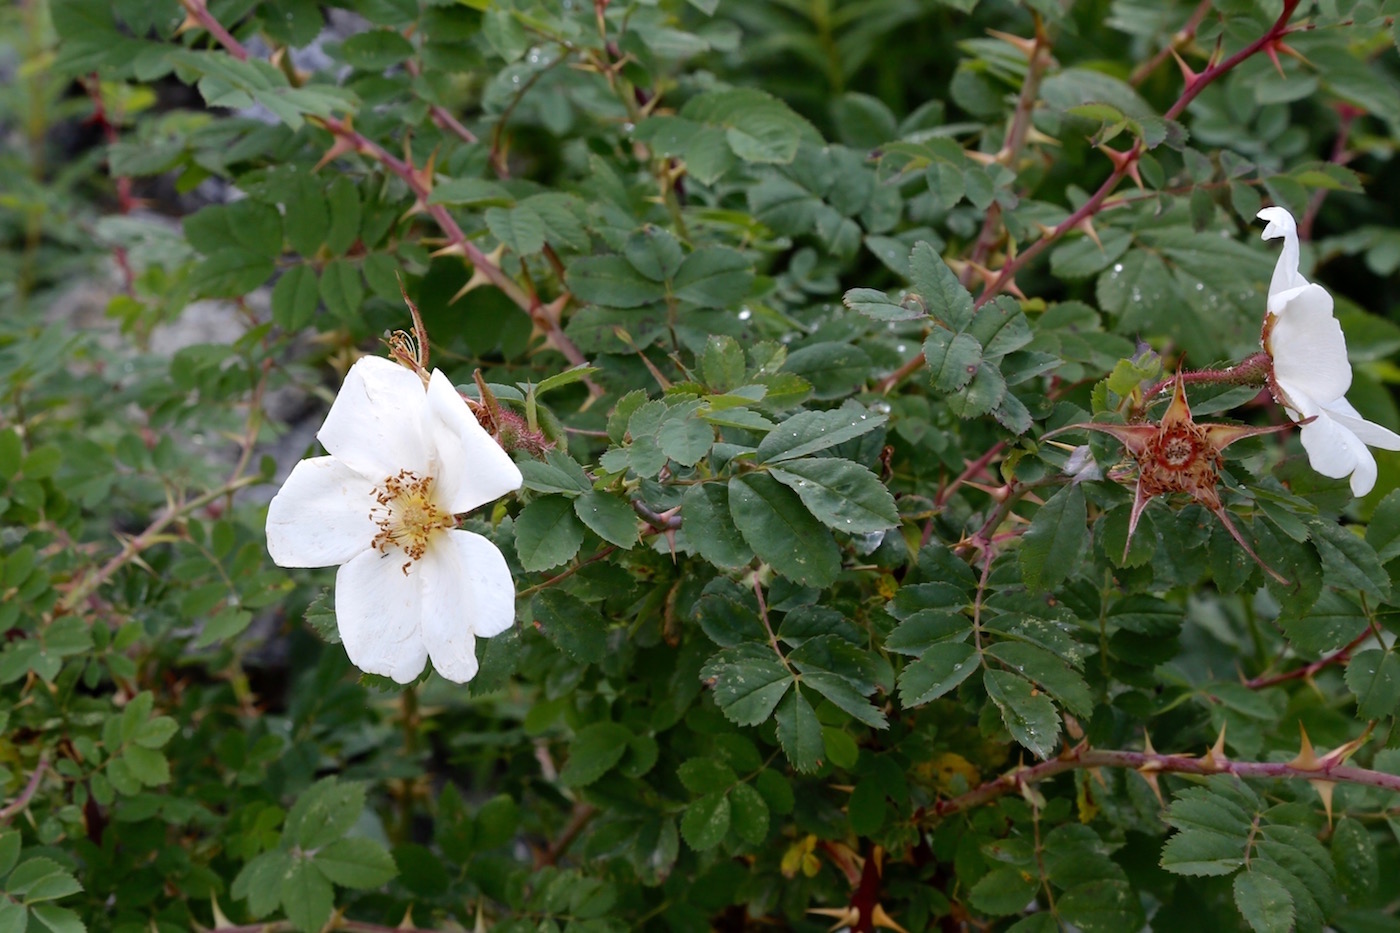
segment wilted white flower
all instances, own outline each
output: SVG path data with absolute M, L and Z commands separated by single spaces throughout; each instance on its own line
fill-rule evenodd
M 1341 327 L 1333 315 L 1333 300 L 1324 288 L 1303 278 L 1299 271 L 1299 243 L 1294 218 L 1282 207 L 1269 207 L 1258 213 L 1268 223 L 1262 235 L 1264 239 L 1284 238 L 1284 245 L 1270 283 L 1263 344 L 1273 361 L 1269 390 L 1294 421 L 1308 421 L 1300 426 L 1301 440 L 1315 471 L 1336 479 L 1349 476 L 1353 495 L 1364 496 L 1376 485 L 1377 465 L 1366 445 L 1400 451 L 1400 435 L 1364 419 L 1344 397 L 1352 382 L 1352 372 Z
M 1076 485 L 1084 481 L 1097 481 L 1103 478 L 1102 471 L 1095 460 L 1088 444 L 1074 447 L 1063 468 L 1064 472 L 1072 477 L 1072 484 Z
M 300 461 L 270 504 L 266 528 L 269 553 L 283 567 L 338 566 L 335 595 L 336 622 L 350 660 L 361 669 L 407 684 L 419 675 L 430 657 L 438 673 L 460 684 L 477 673 L 475 638 L 497 635 L 514 624 L 514 584 L 503 555 L 489 539 L 456 528 L 457 516 L 520 487 L 522 475 L 503 449 L 486 433 L 456 389 L 442 373 L 434 369 L 426 387 L 418 374 L 385 358 L 365 357 L 353 365 L 317 436 L 330 455 Z

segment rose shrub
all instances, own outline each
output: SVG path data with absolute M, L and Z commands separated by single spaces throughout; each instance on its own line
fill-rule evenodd
M 1396 928 L 1400 849 L 1399 460 L 1395 457 L 1400 79 L 1394 2 L 957 0 L 24 0 L 0 10 L 0 620 L 0 933 L 27 931 L 927 929 L 1368 931 Z

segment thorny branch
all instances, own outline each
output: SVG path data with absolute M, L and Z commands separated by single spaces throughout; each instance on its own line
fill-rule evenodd
M 463 257 L 474 269 L 473 277 L 468 283 L 469 288 L 479 281 L 491 283 L 529 315 L 533 323 L 544 333 L 546 340 L 574 366 L 586 363 L 586 358 L 562 331 L 557 314 L 567 299 L 567 293 L 549 304 L 543 303 L 538 296 L 525 290 L 467 237 L 445 206 L 428 203 L 433 179 L 406 160 L 395 157 L 381 146 L 354 130 L 350 121 L 328 116 L 310 120 L 331 132 L 337 140 L 328 156 L 356 152 L 377 161 L 409 187 L 422 209 L 428 212 L 447 237 L 449 251 Z M 208 9 L 204 0 L 182 0 L 191 22 L 205 29 L 235 58 L 246 62 L 249 53 L 219 22 Z M 475 136 L 453 119 L 439 123 L 465 140 Z M 598 398 L 604 393 L 592 380 L 584 379 L 591 397 Z
M 924 812 L 932 821 L 977 807 L 1010 793 L 1020 793 L 1022 789 L 1063 773 L 1078 769 L 1125 768 L 1136 770 L 1145 775 L 1167 773 L 1198 775 L 1229 774 L 1242 778 L 1266 778 L 1332 782 L 1369 786 L 1400 793 L 1400 775 L 1346 765 L 1338 759 L 1316 758 L 1314 768 L 1296 762 L 1235 761 L 1209 754 L 1200 758 L 1144 751 L 1106 750 L 1091 749 L 1081 745 L 1066 751 L 1059 757 L 1035 765 L 1016 768 L 964 794 L 938 802 Z
M 28 781 L 17 798 L 0 810 L 0 825 L 6 824 L 16 815 L 25 809 L 36 793 L 48 764 L 46 757 L 41 755 Z
M 1080 207 L 1002 266 L 976 299 L 974 306 L 979 308 L 1007 289 L 1016 273 L 1047 248 L 1060 240 L 1066 233 L 1080 226 L 1098 213 L 1109 196 L 1123 179 L 1136 174 L 1138 161 L 1147 148 L 1139 139 L 1131 148 L 1113 156 L 1113 169 L 1098 189 Z M 1176 119 L 1206 87 L 1250 57 L 1265 49 L 1275 47 L 1288 31 L 1288 23 L 1301 0 L 1285 0 L 1282 11 L 1272 26 L 1260 37 L 1233 55 L 1207 68 L 1189 79 L 1179 98 L 1164 114 L 1166 120 Z M 874 391 L 887 393 L 925 364 L 925 358 L 920 352 L 877 383 Z

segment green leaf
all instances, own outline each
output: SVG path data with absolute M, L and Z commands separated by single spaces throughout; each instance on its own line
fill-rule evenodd
M 779 659 L 769 645 L 749 642 L 721 650 L 702 667 L 700 679 L 712 685 L 715 701 L 727 718 L 740 725 L 753 726 L 767 721 L 793 682 L 793 675 Z
M 1380 880 L 1376 842 L 1370 832 L 1358 820 L 1344 816 L 1336 822 L 1331 841 L 1330 852 L 1340 886 L 1350 898 L 1363 899 L 1377 890 Z
M 976 338 L 966 333 L 955 333 L 940 327 L 934 327 L 923 345 L 923 349 L 934 389 L 941 392 L 952 392 L 967 385 L 977 373 L 982 360 L 982 347 Z
M 275 270 L 275 261 L 271 258 L 237 246 L 224 249 L 210 256 L 196 267 L 190 279 L 190 289 L 198 295 L 213 297 L 234 297 L 244 295 L 259 288 L 271 277 Z
M 1390 491 L 1378 504 L 1366 529 L 1366 542 L 1374 549 L 1381 564 L 1385 564 L 1400 555 L 1400 489 Z M 4 470 L 0 467 L 0 476 L 4 476 Z
M 964 330 L 973 320 L 973 300 L 971 294 L 959 282 L 942 258 L 928 242 L 919 242 L 912 250 L 910 256 L 911 279 L 915 290 L 922 298 L 930 314 L 956 333 Z
M 916 300 L 895 301 L 884 292 L 868 288 L 854 288 L 847 290 L 843 297 L 843 302 L 849 309 L 877 321 L 886 322 L 894 322 L 919 319 L 928 316 L 921 303 Z
M 14 867 L 19 858 L 22 846 L 20 833 L 16 830 L 7 830 L 0 833 L 0 877 L 7 875 Z
M 688 174 L 706 185 L 713 184 L 735 165 L 736 159 L 722 128 L 675 116 L 654 116 L 641 121 L 634 132 L 636 140 L 649 143 L 656 153 L 683 158 Z
M 284 201 L 285 209 L 284 222 L 287 241 L 293 251 L 305 257 L 313 257 L 325 240 L 330 224 L 329 210 L 321 182 L 311 175 L 301 172 L 294 172 L 289 179 L 289 189 Z
M 5 881 L 5 890 L 10 896 L 21 899 L 26 905 L 56 899 L 81 892 L 84 887 L 55 860 L 44 857 L 32 857 L 19 864 Z
M 688 488 L 682 500 L 683 529 L 687 544 L 703 558 L 716 566 L 729 569 L 745 566 L 753 560 L 754 553 L 736 527 L 730 509 L 728 487 L 721 483 L 698 483 Z
M 1034 899 L 1040 888 L 1040 879 L 1036 873 L 1012 866 L 1003 866 L 995 868 L 982 877 L 968 892 L 971 905 L 980 911 L 995 916 L 1001 916 L 1019 913 Z
M 697 851 L 704 851 L 719 844 L 727 833 L 731 822 L 731 808 L 729 798 L 724 793 L 712 793 L 698 799 L 687 807 L 680 823 L 681 833 L 687 844 Z
M 365 787 L 358 782 L 342 782 L 332 776 L 317 782 L 301 794 L 287 816 L 284 828 L 284 841 L 304 849 L 317 849 L 343 836 L 359 818 L 365 803 Z
M 999 709 L 1004 723 L 1014 739 L 1043 759 L 1047 759 L 1053 751 L 1058 739 L 1060 721 L 1053 704 L 1047 696 L 1037 691 L 1029 681 L 1015 674 L 1003 671 L 988 670 L 983 680 L 989 696 Z
M 30 912 L 22 903 L 6 898 L 0 898 L 0 933 L 27 933 Z
M 1100 308 L 1109 313 L 1122 316 L 1129 322 L 1139 321 L 1143 308 L 1160 308 L 1160 302 L 1172 299 L 1177 294 L 1171 275 L 1162 259 L 1155 253 L 1139 248 L 1128 251 L 1119 261 L 1100 275 L 1097 281 L 1097 296 Z
M 143 785 L 152 787 L 170 782 L 170 769 L 165 755 L 160 751 L 139 746 L 129 746 L 123 750 L 121 758 L 132 775 Z
M 657 441 L 662 452 L 670 459 L 684 466 L 694 466 L 709 452 L 716 438 L 713 426 L 696 415 L 698 408 L 687 413 L 677 413 L 668 417 L 657 433 Z
M 838 341 L 824 341 L 808 344 L 789 354 L 785 367 L 788 372 L 804 379 L 812 388 L 814 396 L 819 399 L 836 399 L 851 395 L 865 380 L 871 371 L 872 361 L 865 351 L 850 343 Z
M 629 235 L 623 246 L 623 255 L 633 268 L 647 278 L 656 282 L 665 282 L 675 276 L 685 258 L 682 246 L 675 236 L 665 229 L 649 224 Z
M 925 178 L 929 191 L 941 206 L 950 207 L 956 205 L 963 197 L 967 190 L 967 181 L 973 177 L 970 173 L 965 175 L 963 166 L 943 159 L 937 159 L 926 169 Z
M 1361 606 L 1337 591 L 1324 589 L 1313 606 L 1297 616 L 1288 611 L 1287 605 L 1278 620 L 1289 640 L 1298 651 L 1317 656 L 1339 649 L 1367 630 L 1369 624 Z
M 1165 822 L 1182 831 L 1207 831 L 1232 837 L 1242 849 L 1253 824 L 1254 813 L 1239 802 L 1225 795 L 1212 793 L 1209 788 L 1190 788 L 1181 792 L 1171 805 Z
M 741 252 L 725 247 L 704 247 L 688 255 L 675 275 L 672 287 L 677 298 L 708 308 L 727 308 L 735 306 L 748 295 L 753 276 L 752 264 Z
M 1057 909 L 1063 919 L 1084 933 L 1116 933 L 1123 930 L 1143 930 L 1145 919 L 1137 890 L 1125 880 L 1113 878 L 1102 878 L 1068 889 L 1057 901 Z
M 918 610 L 904 618 L 886 639 L 885 649 L 897 653 L 919 656 L 934 644 L 954 638 L 962 639 L 970 632 L 971 622 L 962 612 L 933 609 Z
M 743 348 L 737 341 L 730 337 L 722 335 L 711 335 L 708 339 L 699 359 L 701 375 L 711 392 L 726 393 L 742 385 L 746 374 L 746 368 Z
M 560 565 L 572 559 L 582 544 L 584 533 L 583 527 L 576 518 L 571 500 L 563 496 L 546 496 L 530 503 L 522 509 L 515 523 L 515 545 L 522 567 L 528 571 L 543 571 Z
M 312 321 L 319 299 L 319 285 L 315 270 L 309 265 L 300 264 L 289 267 L 278 280 L 272 291 L 271 306 L 274 322 L 285 331 L 292 332 L 299 331 Z
M 41 928 L 45 928 L 52 933 L 87 933 L 87 926 L 73 910 L 46 904 L 30 907 L 30 916 L 39 923 L 40 927 L 30 926 L 34 933 L 43 933 Z M 0 929 L 3 929 L 4 918 L 0 915 Z
M 340 47 L 341 56 L 349 65 L 363 70 L 382 71 L 414 56 L 415 48 L 401 33 L 391 29 L 371 29 L 348 37 Z
M 918 660 L 907 665 L 899 676 L 899 690 L 902 704 L 907 707 L 922 705 L 947 693 L 959 685 L 979 668 L 979 659 L 972 646 L 959 642 L 933 644 Z
M 24 450 L 18 434 L 14 428 L 7 428 L 0 431 L 0 479 L 7 482 L 17 474 L 24 457 Z
M 566 279 L 568 287 L 580 301 L 616 308 L 635 308 L 660 300 L 665 294 L 665 286 L 642 277 L 622 256 L 601 256 L 576 259 L 568 268 Z
M 329 919 L 334 905 L 334 893 L 331 884 L 309 858 L 294 858 L 281 882 L 280 888 L 282 905 L 290 922 L 303 933 L 314 933 L 322 928 Z
M 964 419 L 979 417 L 993 411 L 1003 404 L 1007 394 L 1006 382 L 999 369 L 992 362 L 984 360 L 978 367 L 971 381 L 959 392 L 948 397 L 946 403 L 950 411 Z
M 811 513 L 829 527 L 850 534 L 865 534 L 896 527 L 899 523 L 897 507 L 889 491 L 871 471 L 859 464 L 834 458 L 813 458 L 783 461 L 771 469 L 772 475 L 797 493 Z
M 523 460 L 517 462 L 517 467 L 521 470 L 524 488 L 538 492 L 576 495 L 592 491 L 593 485 L 581 466 L 565 452 L 558 450 L 550 450 L 545 453 L 545 461 Z
M 386 883 L 399 873 L 392 856 L 378 841 L 363 837 L 348 837 L 334 841 L 318 850 L 313 859 L 314 864 L 324 876 L 334 884 L 355 889 L 369 889 L 376 888 Z
M 1375 551 L 1368 542 L 1335 522 L 1311 518 L 1307 520 L 1311 538 L 1321 557 L 1326 578 L 1335 586 L 1356 589 L 1377 599 L 1386 599 L 1390 592 L 1390 579 Z
M 573 507 L 576 514 L 583 523 L 605 541 L 623 548 L 631 548 L 638 541 L 638 518 L 629 503 L 612 494 L 591 489 L 573 500 Z
M 426 202 L 430 205 L 445 204 L 478 208 L 493 206 L 508 206 L 514 201 L 504 187 L 493 181 L 476 178 L 461 178 L 442 181 L 435 185 Z
M 559 775 L 561 783 L 569 787 L 582 787 L 594 783 L 618 763 L 628 748 L 632 733 L 624 726 L 611 722 L 597 722 L 580 729 L 570 745 L 569 756 Z
M 485 211 L 484 218 L 488 228 L 495 238 L 521 257 L 541 252 L 545 243 L 545 224 L 540 215 L 530 207 L 521 205 L 511 208 L 492 207 Z
M 275 206 L 248 198 L 225 205 L 209 205 L 185 219 L 183 224 L 186 237 L 194 248 L 207 256 L 211 257 L 231 247 L 237 247 L 254 256 L 265 259 L 273 259 L 282 253 L 283 237 L 282 218 Z
M 983 355 L 989 359 L 998 358 L 1026 346 L 1034 339 L 1029 325 L 1017 302 L 1007 296 L 1000 296 L 995 300 L 986 304 L 977 310 L 966 331 L 978 340 L 983 349 Z
M 1245 840 L 1211 832 L 1183 832 L 1172 836 L 1163 847 L 1161 866 L 1168 871 L 1181 875 L 1196 876 L 1228 875 L 1237 870 L 1244 862 Z
M 600 368 L 584 364 L 580 364 L 546 377 L 538 382 L 534 387 L 534 391 L 537 398 L 556 389 L 580 382 L 596 372 Z M 521 388 L 528 391 L 528 383 L 521 385 Z
M 573 595 L 552 587 L 542 591 L 536 595 L 532 604 L 532 617 L 545 637 L 571 658 L 585 664 L 602 662 L 607 650 L 607 623 L 599 612 Z
M 758 557 L 784 576 L 800 584 L 823 587 L 832 584 L 840 571 L 841 555 L 830 534 L 810 512 L 796 494 L 772 477 L 761 473 L 751 473 L 733 477 L 728 485 L 731 514 L 735 526 Z
M 767 839 L 770 823 L 770 811 L 767 801 L 751 784 L 741 783 L 734 786 L 729 796 L 731 807 L 731 824 L 740 839 L 752 845 L 760 845 Z
M 1234 881 L 1233 890 L 1236 907 L 1255 933 L 1289 933 L 1294 927 L 1295 914 L 1293 897 L 1285 886 L 1274 879 L 1253 871 L 1247 871 L 1239 874 Z
M 712 757 L 696 757 L 683 762 L 677 770 L 677 775 L 684 787 L 694 794 L 701 795 L 716 792 L 726 792 L 738 782 L 737 776 L 730 766 Z
M 362 211 L 360 193 L 354 181 L 345 175 L 339 175 L 327 189 L 330 222 L 325 241 L 326 248 L 335 256 L 344 255 L 359 238 Z
M 788 163 L 792 161 L 803 136 L 814 132 L 806 121 L 780 100 L 762 91 L 745 88 L 704 92 L 690 99 L 680 111 L 680 116 L 685 119 L 724 127 L 726 139 L 734 154 L 745 161 L 763 163 Z
M 274 910 L 280 901 L 281 881 L 291 868 L 291 856 L 280 850 L 261 853 L 245 864 L 233 881 L 230 892 L 235 899 L 246 899 L 249 912 L 255 917 L 262 917 Z
M 1064 486 L 1039 509 L 1022 538 L 1020 561 L 1023 578 L 1027 586 L 1033 590 L 1049 589 L 1064 580 L 1078 565 L 1087 537 L 1087 511 L 1082 489 L 1077 483 Z
M 321 299 L 329 310 L 343 321 L 350 321 L 358 318 L 365 291 L 358 268 L 348 260 L 338 259 L 325 265 L 321 272 L 320 289 Z
M 1348 687 L 1356 698 L 1358 705 L 1357 714 L 1362 720 L 1377 719 L 1392 716 L 1400 704 L 1400 658 L 1393 651 L 1378 649 L 1369 649 L 1355 654 L 1347 665 L 1345 679 Z
M 794 689 L 780 703 L 775 714 L 779 741 L 789 761 L 797 771 L 806 773 L 819 769 L 824 748 L 822 729 L 811 704 L 799 689 Z
M 802 412 L 781 423 L 760 442 L 755 455 L 758 462 L 763 463 L 800 458 L 859 437 L 884 425 L 887 420 L 885 415 L 871 413 L 862 407 L 845 407 L 835 410 Z
M 1083 677 L 1069 667 L 1065 662 L 1044 649 L 1028 643 L 1007 641 L 994 644 L 986 649 L 987 654 L 1003 662 L 1016 672 L 1028 678 L 1037 684 L 1068 710 L 1078 716 L 1087 719 L 1093 712 L 1093 698 Z

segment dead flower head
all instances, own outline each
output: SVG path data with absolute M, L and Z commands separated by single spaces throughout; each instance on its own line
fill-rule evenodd
M 1071 427 L 1108 433 L 1123 443 L 1137 464 L 1138 478 L 1124 551 L 1125 558 L 1142 512 L 1149 500 L 1160 495 L 1179 493 L 1188 495 L 1215 514 L 1237 543 L 1271 576 L 1287 586 L 1288 581 L 1263 562 L 1238 531 L 1221 501 L 1217 486 L 1225 448 L 1243 438 L 1287 429 L 1290 425 L 1262 427 L 1194 422 L 1186 397 L 1183 381 L 1179 373 L 1173 383 L 1173 397 L 1159 423 L 1127 424 L 1081 423 Z

